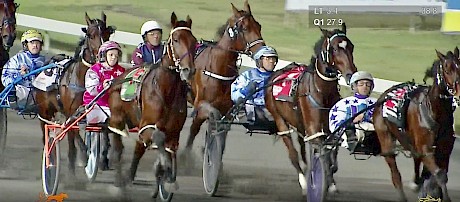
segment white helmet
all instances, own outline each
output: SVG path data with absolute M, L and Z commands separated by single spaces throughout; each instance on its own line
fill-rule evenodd
M 154 21 L 148 21 L 144 23 L 141 28 L 141 35 L 143 36 L 148 32 L 152 30 L 160 30 L 162 33 L 162 28 L 158 22 Z
M 353 90 L 355 85 L 357 81 L 362 80 L 368 80 L 372 82 L 371 93 L 374 87 L 374 81 L 373 76 L 369 73 L 365 71 L 358 71 L 353 74 L 350 80 L 350 85 Z

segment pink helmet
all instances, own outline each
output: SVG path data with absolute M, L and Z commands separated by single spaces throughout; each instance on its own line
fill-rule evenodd
M 99 59 L 102 62 L 104 62 L 106 58 L 106 52 L 112 49 L 117 49 L 119 51 L 120 55 L 122 51 L 120 46 L 117 42 L 111 41 L 105 41 L 100 47 L 98 51 Z

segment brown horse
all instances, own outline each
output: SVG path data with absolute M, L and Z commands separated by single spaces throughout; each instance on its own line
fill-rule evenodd
M 381 146 L 382 155 L 385 159 L 390 168 L 393 184 L 397 190 L 401 201 L 407 201 L 403 188 L 401 180 L 401 176 L 396 164 L 395 157 L 395 143 L 397 139 L 405 149 L 411 152 L 411 156 L 414 158 L 415 166 L 416 181 L 418 181 L 420 160 L 433 176 L 430 179 L 431 183 L 437 184 L 442 189 L 442 201 L 450 201 L 446 188 L 448 161 L 450 154 L 449 148 L 438 148 L 434 149 L 433 146 L 440 146 L 453 144 L 454 138 L 448 138 L 453 135 L 452 98 L 460 95 L 460 70 L 459 53 L 457 48 L 454 54 L 450 51 L 445 55 L 436 51 L 438 57 L 440 61 L 436 63 L 436 68 L 434 73 L 435 77 L 432 86 L 428 87 L 419 87 L 410 98 L 408 106 L 403 109 L 405 112 L 405 125 L 399 130 L 397 125 L 384 118 L 382 106 L 375 109 L 373 118 L 375 127 Z M 387 99 L 388 93 L 395 88 L 390 88 L 381 95 L 379 100 Z M 432 153 L 437 153 L 436 157 Z
M 9 58 L 9 50 L 13 43 L 16 37 L 16 19 L 15 17 L 16 9 L 20 6 L 12 0 L 0 0 L 0 15 L 2 20 L 0 22 L 0 33 L 2 37 L 2 40 L 0 40 L 0 72 L 2 72 L 4 66 Z M 7 115 L 6 108 L 1 108 L 0 111 L 0 164 L 2 163 L 3 151 L 5 147 L 6 142 L 7 128 Z M 5 88 L 1 82 L 0 84 L 0 93 Z
M 12 0 L 0 0 L 0 14 L 1 18 L 0 25 L 0 32 L 2 39 L 0 42 L 0 70 L 2 70 L 4 65 L 9 59 L 9 55 L 8 51 L 13 45 L 13 43 L 16 37 L 16 19 L 15 17 L 16 9 L 20 6 Z M 4 88 L 3 84 L 0 84 L 0 90 L 3 90 Z
M 278 133 L 282 138 L 288 150 L 289 157 L 299 176 L 299 182 L 303 190 L 307 187 L 304 174 L 299 164 L 298 155 L 293 143 L 290 135 L 293 131 L 289 125 L 295 127 L 299 134 L 298 141 L 301 146 L 301 151 L 302 159 L 306 165 L 304 136 L 311 137 L 318 137 L 328 131 L 328 111 L 340 98 L 338 83 L 339 72 L 343 75 L 348 83 L 353 73 L 357 71 L 353 61 L 353 52 L 354 46 L 346 35 L 346 27 L 344 23 L 341 30 L 336 29 L 332 31 L 321 29 L 323 36 L 315 45 L 316 58 L 312 57 L 311 64 L 299 78 L 298 91 L 295 93 L 294 102 L 288 102 L 276 101 L 273 95 L 273 86 L 269 86 L 266 90 L 265 99 L 267 108 L 273 117 L 279 132 Z M 271 83 L 279 74 L 297 66 L 287 67 L 283 70 L 274 73 L 270 79 Z M 317 138 L 312 141 L 320 141 Z
M 197 57 L 195 61 L 197 72 L 191 82 L 192 93 L 194 97 L 192 101 L 195 109 L 198 109 L 202 101 L 206 101 L 219 110 L 221 114 L 225 114 L 232 107 L 233 103 L 230 97 L 230 91 L 231 83 L 235 80 L 238 75 L 238 68 L 236 62 L 238 58 L 238 53 L 242 53 L 250 55 L 256 51 L 265 44 L 261 35 L 261 26 L 254 18 L 251 12 L 250 6 L 246 0 L 244 4 L 244 10 L 239 10 L 232 4 L 233 15 L 228 20 L 224 28 L 221 38 L 216 45 L 208 45 Z M 199 131 L 201 126 L 207 117 L 207 114 L 202 114 L 198 113 L 194 118 L 190 130 L 190 134 L 187 141 L 186 150 L 183 154 L 187 155 L 192 148 L 194 140 Z
M 454 118 L 453 113 L 455 109 L 453 108 L 446 108 L 446 110 L 451 109 L 451 111 L 446 111 L 442 123 L 446 123 L 441 125 L 438 131 L 434 146 L 435 150 L 434 155 L 436 163 L 441 169 L 445 169 L 447 173 L 448 172 L 450 156 L 452 152 L 454 145 L 455 141 L 454 131 L 453 125 L 454 123 Z M 430 179 L 431 174 L 427 168 L 423 166 L 423 170 L 421 176 L 417 172 L 413 182 L 417 185 L 416 188 L 420 188 L 424 180 Z M 425 72 L 425 76 L 423 80 L 425 83 L 428 77 L 434 79 L 438 68 L 440 64 L 440 60 L 436 60 L 430 68 Z M 416 172 L 420 167 L 420 160 L 415 162 L 415 166 Z M 459 50 L 457 46 L 454 51 L 454 55 L 458 57 L 459 55 Z M 453 97 L 448 99 L 454 99 Z M 433 194 L 430 195 L 433 196 Z
M 109 104 L 111 111 L 111 116 L 109 125 L 119 130 L 124 130 L 126 122 L 131 127 L 137 126 L 140 128 L 139 133 L 139 141 L 136 142 L 134 157 L 130 169 L 129 180 L 134 180 L 137 167 L 141 158 L 150 144 L 154 143 L 163 151 L 167 148 L 171 151 L 171 155 L 167 155 L 162 152 L 163 159 L 173 160 L 175 166 L 175 153 L 178 148 L 179 135 L 185 122 L 187 111 L 187 82 L 195 71 L 194 61 L 195 47 L 197 41 L 191 31 L 192 21 L 188 15 L 186 21 L 178 21 L 174 11 L 171 16 L 171 25 L 172 29 L 169 36 L 167 44 L 167 53 L 163 57 L 160 64 L 151 65 L 149 71 L 145 76 L 141 84 L 141 90 L 138 98 L 139 104 L 135 101 L 128 102 L 122 101 L 120 96 L 121 84 L 113 86 L 110 92 Z M 115 157 L 114 161 L 117 171 L 117 177 L 115 181 L 115 186 L 122 186 L 121 175 L 121 164 L 120 162 L 123 148 L 121 136 L 114 136 L 114 147 Z M 165 140 L 155 141 L 159 136 L 153 134 L 165 134 Z M 168 169 L 171 162 L 167 163 L 163 162 L 164 169 Z M 130 72 L 126 72 L 118 78 L 123 78 Z M 175 176 L 171 176 L 171 180 L 175 181 Z M 140 109 L 143 113 L 139 113 Z M 165 142 L 164 146 L 161 142 Z
M 106 26 L 106 16 L 103 11 L 101 14 L 101 19 L 91 19 L 86 12 L 85 17 L 88 28 L 82 28 L 82 31 L 87 35 L 80 41 L 75 53 L 72 64 L 62 71 L 62 72 L 59 76 L 58 88 L 54 90 L 45 92 L 40 90 L 35 90 L 36 101 L 39 111 L 39 118 L 41 121 L 41 127 L 44 135 L 44 128 L 45 124 L 50 123 L 55 116 L 57 112 L 61 112 L 67 118 L 72 115 L 83 102 L 83 94 L 85 90 L 84 83 L 86 71 L 92 66 L 91 65 L 96 63 L 96 58 L 99 47 L 105 41 L 109 40 L 110 35 L 116 30 L 113 26 Z M 69 162 L 69 167 L 71 174 L 75 175 L 75 169 L 76 151 L 75 140 L 79 141 L 80 147 L 83 146 L 82 140 L 77 131 L 71 131 L 66 135 L 68 136 L 69 150 L 68 154 Z

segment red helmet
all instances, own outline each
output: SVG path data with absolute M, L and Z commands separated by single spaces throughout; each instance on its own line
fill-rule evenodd
M 120 56 L 122 51 L 120 46 L 117 42 L 111 41 L 105 41 L 100 47 L 98 51 L 99 59 L 101 62 L 105 61 L 105 58 L 107 51 L 114 49 L 118 49 Z

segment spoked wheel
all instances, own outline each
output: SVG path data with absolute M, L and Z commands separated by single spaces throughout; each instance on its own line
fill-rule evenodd
M 42 182 L 44 193 L 47 196 L 56 194 L 58 187 L 59 180 L 60 162 L 60 158 L 59 143 L 57 143 L 51 151 L 48 157 L 49 161 L 48 166 L 46 162 L 47 160 L 47 152 L 45 148 L 44 148 L 43 152 L 42 165 Z M 54 139 L 54 137 L 49 137 L 48 144 L 47 142 L 49 148 L 51 145 Z
M 157 183 L 158 189 L 157 188 L 158 193 L 154 196 L 155 198 L 157 194 L 159 195 L 161 200 L 167 202 L 171 201 L 174 193 L 173 192 L 176 188 L 175 179 L 176 181 L 177 167 L 175 154 L 171 154 L 171 168 L 170 172 L 172 173 L 166 173 L 169 172 L 163 169 L 161 165 L 160 166 L 159 164 L 157 169 L 161 169 L 158 177 L 157 178 Z
M 100 142 L 102 133 L 96 132 L 86 132 L 85 135 L 85 143 L 87 150 L 86 154 L 88 158 L 87 163 L 85 168 L 85 172 L 88 179 L 91 183 L 95 181 L 97 175 L 98 169 L 98 165 L 100 158 Z
M 222 161 L 227 131 L 225 130 L 220 130 L 218 119 L 216 119 L 221 117 L 215 117 L 211 115 L 208 119 L 208 128 L 206 132 L 205 139 L 205 144 L 203 166 L 203 181 L 205 190 L 207 194 L 213 196 L 217 193 L 219 183 L 219 179 L 222 169 Z
M 307 152 L 307 158 L 309 159 L 307 173 L 307 188 L 306 192 L 307 198 L 307 202 L 321 202 L 326 201 L 327 191 L 328 187 L 327 174 L 327 170 L 326 172 L 327 166 L 324 157 L 320 153 L 318 148 L 314 148 L 317 147 L 311 143 L 305 143 L 310 147 L 306 150 Z
M 6 108 L 0 108 L 0 166 L 1 168 L 3 164 L 5 159 L 4 156 L 4 152 L 6 147 L 7 133 L 7 112 Z

